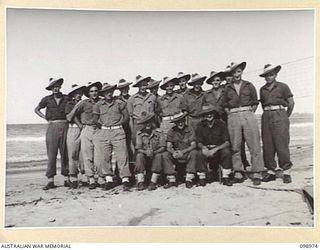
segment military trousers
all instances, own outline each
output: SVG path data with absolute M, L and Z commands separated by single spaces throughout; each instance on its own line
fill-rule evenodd
M 207 168 L 205 164 L 203 164 L 203 162 L 201 158 L 201 152 L 197 150 L 192 150 L 191 152 L 185 153 L 181 159 L 175 159 L 170 152 L 165 152 L 163 155 L 163 164 L 165 169 L 174 170 L 173 165 L 176 164 L 186 164 L 186 172 L 195 174 L 199 172 L 207 172 Z
M 96 166 L 98 158 L 98 153 L 96 149 L 96 144 L 97 146 L 96 140 L 96 136 L 99 131 L 99 129 L 93 126 L 87 125 L 85 125 L 81 132 L 81 137 L 80 135 L 81 143 L 81 150 L 84 167 L 85 171 L 85 175 L 88 177 L 92 177 L 96 174 L 97 170 L 97 166 Z
M 270 170 L 275 170 L 277 166 L 275 159 L 275 154 L 277 154 L 278 162 L 279 167 L 284 170 L 290 169 L 292 167 L 292 163 L 290 159 L 289 144 L 289 119 L 286 110 L 274 110 L 272 111 L 264 111 L 262 117 L 262 131 L 263 153 L 264 162 L 266 168 Z
M 82 158 L 82 156 L 80 148 L 81 144 L 81 140 L 80 138 L 81 132 L 79 128 L 75 125 L 72 126 L 74 127 L 69 127 L 68 129 L 67 138 L 67 142 L 66 140 L 67 145 L 69 172 L 70 175 L 78 175 L 79 172 L 83 174 L 84 172 L 84 166 Z
M 68 164 L 67 159 L 66 142 L 66 138 L 68 127 L 68 122 L 49 122 L 46 133 L 46 144 L 48 160 L 46 175 L 49 179 L 56 175 L 56 162 L 57 158 L 58 150 L 60 151 L 61 161 L 61 174 L 68 177 Z
M 97 161 L 98 173 L 100 177 L 110 176 L 114 175 L 112 164 L 112 154 L 114 153 L 116 160 L 119 172 L 119 178 L 130 177 L 131 175 L 129 168 L 129 160 L 125 134 L 124 129 L 122 127 L 115 129 L 102 129 L 97 133 L 95 137 L 97 157 Z
M 264 168 L 263 160 L 261 151 L 260 138 L 259 128 L 257 119 L 255 115 L 252 111 L 244 111 L 242 112 L 232 113 L 228 115 L 228 129 L 230 137 L 232 148 L 232 159 L 233 167 L 234 171 L 245 171 L 241 159 L 241 150 L 243 139 L 243 136 L 246 141 L 251 157 L 252 172 L 256 172 L 257 173 L 261 172 Z

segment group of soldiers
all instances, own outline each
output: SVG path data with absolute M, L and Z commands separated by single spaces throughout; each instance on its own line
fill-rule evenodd
M 64 79 L 50 79 L 47 88 L 52 94 L 43 98 L 35 109 L 36 114 L 48 121 L 46 140 L 48 163 L 46 175 L 49 181 L 43 190 L 55 188 L 54 180 L 58 150 L 61 156 L 61 172 L 65 177 L 64 185 L 74 189 L 81 185 L 94 189 L 98 187 L 108 190 L 114 188 L 116 184 L 122 183 L 124 191 L 128 191 L 135 182 L 137 190 L 155 190 L 161 182 L 165 188 L 175 187 L 181 182 L 185 182 L 185 187 L 190 188 L 194 185 L 203 186 L 210 181 L 219 181 L 224 185 L 231 186 L 236 183 L 241 183 L 249 177 L 255 186 L 282 177 L 284 183 L 291 183 L 290 171 L 293 165 L 290 159 L 289 144 L 289 119 L 294 107 L 293 95 L 288 85 L 276 80 L 277 74 L 282 69 L 280 65 L 274 66 L 267 64 L 260 75 L 266 82 L 260 90 L 260 100 L 258 100 L 256 88 L 252 83 L 241 78 L 246 66 L 246 62 L 229 64 L 225 70 L 220 72 L 212 71 L 209 77 L 179 72 L 176 77 L 164 77 L 161 82 L 148 77 L 137 76 L 135 83 L 122 79 L 116 84 L 90 82 L 85 86 L 72 85 L 72 89 L 68 95 L 63 95 L 60 90 Z M 263 149 L 261 148 L 258 121 L 255 113 L 260 101 L 263 109 L 261 124 Z M 129 93 L 130 86 L 138 88 L 138 92 L 130 97 Z M 251 160 L 249 164 L 246 158 L 245 145 L 249 148 Z M 205 82 L 213 87 L 205 92 L 201 87 Z M 165 91 L 164 95 L 158 96 L 158 88 Z M 113 96 L 116 89 L 120 91 L 120 96 Z M 46 107 L 45 115 L 40 111 Z M 278 163 L 274 160 L 277 153 Z M 87 98 L 82 100 L 84 94 Z

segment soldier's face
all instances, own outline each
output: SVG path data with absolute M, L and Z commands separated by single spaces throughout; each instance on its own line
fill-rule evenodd
M 56 94 L 60 92 L 61 86 L 62 85 L 58 84 L 54 86 L 53 86 L 52 90 L 53 94 Z
M 209 122 L 212 122 L 214 119 L 214 115 L 211 113 L 205 115 L 205 120 Z
M 98 87 L 94 86 L 90 88 L 89 91 L 89 97 L 92 99 L 96 99 L 98 96 L 98 90 L 99 92 Z
M 196 92 L 200 92 L 201 90 L 201 88 L 202 84 L 200 83 L 195 83 L 194 85 L 194 89 Z
M 83 94 L 82 91 L 76 91 L 74 95 L 74 99 L 77 101 L 80 101 L 81 99 Z
M 232 83 L 233 79 L 233 76 L 231 75 L 227 76 L 225 78 L 227 84 L 230 83 Z
M 124 96 L 128 95 L 129 91 L 129 86 L 122 88 L 120 90 L 121 95 L 125 95 Z
M 174 85 L 173 83 L 169 83 L 166 88 L 166 93 L 168 94 L 172 94 L 173 93 Z
M 233 76 L 235 80 L 240 80 L 243 73 L 243 70 L 239 67 L 237 68 L 233 71 Z
M 112 100 L 113 96 L 114 90 L 107 90 L 109 91 L 105 91 L 104 94 L 104 98 L 107 100 Z
M 183 130 L 186 125 L 186 121 L 184 117 L 183 119 L 179 120 L 176 124 L 178 128 L 182 130 L 182 128 Z
M 158 92 L 159 86 L 155 87 L 151 89 L 150 88 L 150 92 L 156 95 Z
M 223 80 L 219 77 L 214 77 L 213 81 L 212 82 L 213 88 L 219 88 L 220 85 L 222 81 Z
M 179 81 L 179 85 L 181 90 L 187 89 L 186 88 L 186 86 L 187 82 L 185 78 L 181 78 Z
M 147 82 L 144 82 L 140 84 L 139 91 L 141 93 L 146 93 L 147 91 L 147 86 L 148 86 Z
M 277 76 L 278 75 L 274 72 L 271 72 L 265 76 L 265 78 L 266 82 L 270 84 L 270 83 L 274 82 Z

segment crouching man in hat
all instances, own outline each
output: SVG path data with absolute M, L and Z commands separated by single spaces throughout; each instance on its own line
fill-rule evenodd
M 261 174 L 264 168 L 261 150 L 259 129 L 258 125 L 258 121 L 254 113 L 256 110 L 259 103 L 256 90 L 253 84 L 242 79 L 243 72 L 246 66 L 246 62 L 240 63 L 231 63 L 231 71 L 233 75 L 233 83 L 226 85 L 223 103 L 223 105 L 228 116 L 228 127 L 232 148 L 232 159 L 234 171 L 235 171 L 234 182 L 240 183 L 244 181 L 244 177 L 243 174 L 245 170 L 241 160 L 241 149 L 243 138 L 243 134 L 250 152 L 252 164 L 253 180 L 253 185 L 260 185 L 262 177 Z
M 67 144 L 68 160 L 70 180 L 70 187 L 75 189 L 79 186 L 78 177 L 78 173 L 84 174 L 84 167 L 82 157 L 80 151 L 81 144 L 80 141 L 81 127 L 82 127 L 79 116 L 75 116 L 69 123 L 69 125 L 66 142 Z M 65 110 L 66 114 L 70 113 L 76 104 L 80 102 L 83 94 L 85 90 L 85 86 L 80 86 L 76 84 L 72 84 L 72 89 L 68 95 L 71 99 L 66 105 Z M 85 185 L 88 183 L 85 180 Z
M 217 181 L 219 174 L 219 165 L 222 165 L 222 181 L 223 185 L 232 186 L 232 181 L 228 178 L 231 172 L 232 164 L 232 159 L 229 140 L 229 137 L 226 124 L 220 120 L 219 111 L 215 106 L 211 106 L 203 106 L 202 110 L 200 114 L 205 119 L 198 126 L 196 131 L 197 139 L 198 143 L 203 155 L 202 159 L 205 166 L 209 163 L 209 166 L 213 171 L 214 176 Z
M 46 90 L 52 91 L 52 95 L 49 95 L 43 98 L 35 109 L 35 113 L 43 119 L 47 120 L 48 124 L 46 135 L 46 143 L 48 160 L 48 164 L 46 174 L 48 181 L 47 185 L 42 189 L 46 190 L 57 187 L 54 184 L 54 177 L 56 174 L 56 163 L 58 150 L 60 150 L 61 160 L 61 173 L 65 178 L 64 186 L 69 186 L 67 161 L 66 140 L 68 125 L 66 118 L 65 109 L 66 104 L 70 99 L 67 95 L 63 95 L 60 91 L 61 87 L 63 83 L 63 78 L 57 79 L 50 78 L 49 84 L 46 88 Z M 46 111 L 45 116 L 40 110 L 46 107 Z
M 206 173 L 207 169 L 204 164 L 198 164 L 200 159 L 199 151 L 196 150 L 197 146 L 196 141 L 196 136 L 194 130 L 186 125 L 186 120 L 187 112 L 182 113 L 182 112 L 175 115 L 171 122 L 175 124 L 175 126 L 169 130 L 167 137 L 167 151 L 163 155 L 163 161 L 165 168 L 169 169 L 173 169 L 173 164 L 177 165 L 181 164 L 186 164 L 186 187 L 190 189 L 193 185 L 193 179 L 197 173 L 199 177 L 199 186 L 206 186 Z
M 142 118 L 137 122 L 144 127 L 137 132 L 136 139 L 136 164 L 134 172 L 136 177 L 137 185 L 137 189 L 140 191 L 145 189 L 145 173 L 150 176 L 150 172 L 152 173 L 151 180 L 148 190 L 154 190 L 159 176 L 162 171 L 162 156 L 165 151 L 166 144 L 165 137 L 161 130 L 156 128 L 155 119 L 155 115 L 153 114 L 142 113 Z M 169 181 L 175 183 L 174 170 L 172 169 L 164 169 L 164 173 L 168 175 Z M 149 167 L 151 164 L 151 170 Z
M 276 78 L 278 73 L 281 69 L 281 65 L 275 66 L 268 64 L 264 66 L 264 72 L 259 76 L 265 78 L 266 83 L 260 90 L 260 98 L 263 109 L 262 122 L 262 131 L 263 153 L 265 166 L 268 170 L 267 176 L 264 176 L 263 181 L 272 181 L 276 179 L 276 176 L 282 177 L 284 183 L 290 183 L 291 181 L 290 170 L 292 166 L 292 163 L 290 159 L 289 144 L 289 118 L 293 111 L 294 105 L 293 95 L 287 84 L 277 81 Z M 275 153 L 277 154 L 279 169 L 277 169 L 277 164 L 275 160 Z
M 96 137 L 96 141 L 97 147 L 96 147 L 98 159 L 97 162 L 99 176 L 106 179 L 105 190 L 113 189 L 114 185 L 113 181 L 112 156 L 112 151 L 115 154 L 120 176 L 122 180 L 124 192 L 129 190 L 129 179 L 130 175 L 128 153 L 126 145 L 126 136 L 122 125 L 126 123 L 129 118 L 125 103 L 113 96 L 116 85 L 111 85 L 108 83 L 104 83 L 100 92 L 104 97 L 104 99 L 99 101 L 93 108 L 94 120 L 95 124 L 101 128 Z

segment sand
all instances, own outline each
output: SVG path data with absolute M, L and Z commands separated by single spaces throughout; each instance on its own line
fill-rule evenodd
M 56 184 L 60 187 L 47 191 L 41 189 L 46 183 L 44 162 L 36 163 L 36 171 L 27 171 L 22 167 L 32 163 L 17 164 L 7 171 L 6 186 L 5 227 L 55 227 L 104 226 L 244 226 L 281 227 L 314 227 L 314 218 L 302 196 L 302 189 L 306 186 L 313 184 L 313 148 L 311 144 L 300 147 L 292 147 L 291 150 L 294 167 L 292 171 L 293 182 L 289 184 L 283 184 L 280 178 L 273 182 L 263 183 L 257 187 L 248 180 L 241 184 L 236 184 L 231 187 L 224 186 L 218 183 L 213 183 L 203 187 L 194 187 L 187 190 L 183 184 L 176 188 L 168 189 L 161 187 L 154 191 L 138 191 L 133 187 L 130 192 L 123 192 L 121 186 L 109 191 L 105 191 L 100 188 L 93 190 L 83 187 L 76 190 L 72 190 L 63 186 L 63 179 L 60 175 L 56 177 Z

